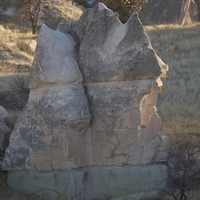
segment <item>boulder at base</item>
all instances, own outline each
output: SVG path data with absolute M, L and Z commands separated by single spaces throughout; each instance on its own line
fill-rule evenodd
M 147 199 L 155 199 L 160 191 L 160 189 L 166 186 L 164 181 L 167 175 L 167 167 L 164 165 L 153 165 L 149 166 L 122 166 L 120 167 L 82 168 L 78 170 L 60 171 L 38 172 L 11 172 L 8 177 L 9 186 L 18 191 L 27 193 L 33 195 L 38 200 L 58 200 L 72 200 L 70 199 L 79 200 L 130 200 Z

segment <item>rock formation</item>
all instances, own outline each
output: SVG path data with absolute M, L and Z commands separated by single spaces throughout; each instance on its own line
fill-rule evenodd
M 199 8 L 200 8 L 199 3 L 197 0 L 175 0 L 177 1 L 171 0 L 166 1 L 164 0 L 149 0 L 148 2 L 143 8 L 139 15 L 141 20 L 145 25 L 158 24 L 180 24 L 185 25 L 200 21 Z
M 6 152 L 6 156 L 3 168 L 17 170 L 40 170 L 63 169 L 69 169 L 73 167 L 79 167 L 87 164 L 85 160 L 83 134 L 88 126 L 91 119 L 88 102 L 81 84 L 82 80 L 82 76 L 80 72 L 76 61 L 74 58 L 74 43 L 73 39 L 70 35 L 49 29 L 44 25 L 41 30 L 36 51 L 29 82 L 30 93 L 28 102 L 17 122 L 13 132 L 11 135 L 9 147 Z
M 0 105 L 0 149 L 3 150 L 4 148 L 4 144 L 3 146 L 4 142 L 4 136 L 9 133 L 10 133 L 11 129 L 7 126 L 6 121 L 6 120 L 9 116 L 9 113 L 5 110 L 3 106 Z
M 3 169 L 12 171 L 8 178 L 12 187 L 19 190 L 22 185 L 27 183 L 29 175 L 14 173 L 18 171 L 29 171 L 31 176 L 36 173 L 35 178 L 39 182 L 34 186 L 33 182 L 27 192 L 38 191 L 34 187 L 44 187 L 42 180 L 38 176 L 48 176 L 54 182 L 56 170 L 64 170 L 63 175 L 58 175 L 63 183 L 61 188 L 65 187 L 66 179 L 70 181 L 70 187 L 64 192 L 67 198 L 70 194 L 75 199 L 79 198 L 88 199 L 105 199 L 109 196 L 123 197 L 133 197 L 134 190 L 125 190 L 125 187 L 136 187 L 138 181 L 142 180 L 152 170 L 158 170 L 162 175 L 151 185 L 151 178 L 143 182 L 146 194 L 155 195 L 155 184 L 162 180 L 166 175 L 166 166 L 162 165 L 155 168 L 151 166 L 144 167 L 144 174 L 140 176 L 136 175 L 141 173 L 137 165 L 144 165 L 152 163 L 165 161 L 168 143 L 161 131 L 161 121 L 156 108 L 157 95 L 162 85 L 160 76 L 166 73 L 168 68 L 155 53 L 139 19 L 137 14 L 133 14 L 126 24 L 122 24 L 114 13 L 99 2 L 95 7 L 85 11 L 79 21 L 71 21 L 59 26 L 58 30 L 54 31 L 43 25 L 39 36 L 29 81 L 30 95 L 27 104 L 18 120 L 12 133 L 3 164 Z M 88 189 L 102 184 L 99 176 L 111 176 L 107 191 L 100 189 L 96 192 L 97 188 L 90 192 Z M 113 185 L 115 178 L 119 180 L 124 175 L 126 176 L 124 192 L 120 192 L 116 195 L 110 191 L 121 187 L 119 182 Z M 22 180 L 21 185 L 16 185 L 14 180 Z M 134 191 L 142 196 L 142 188 Z M 57 193 L 62 191 L 54 188 Z M 130 181 L 135 175 L 136 179 Z M 72 192 L 76 187 L 76 193 Z M 49 191 L 52 186 L 48 186 Z M 129 177 L 130 173 L 134 175 Z

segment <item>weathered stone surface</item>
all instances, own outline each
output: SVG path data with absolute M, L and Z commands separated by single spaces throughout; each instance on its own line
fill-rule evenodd
M 198 0 L 175 0 L 177 1 L 171 0 L 166 1 L 164 0 L 149 0 L 148 2 L 143 8 L 139 14 L 141 20 L 145 25 L 158 24 L 180 24 L 185 25 L 190 24 L 194 22 L 198 22 L 200 19 L 199 11 L 200 9 L 200 4 Z
M 3 150 L 4 146 L 3 147 L 4 139 L 4 135 L 10 132 L 12 130 L 7 126 L 6 122 L 6 120 L 9 116 L 9 113 L 5 110 L 3 106 L 0 105 L 0 149 Z
M 157 94 L 160 90 L 162 83 L 158 77 L 162 73 L 167 72 L 167 66 L 155 53 L 139 19 L 136 13 L 132 15 L 126 24 L 122 24 L 111 10 L 105 8 L 103 4 L 99 3 L 95 8 L 86 10 L 78 22 L 69 22 L 64 25 L 60 25 L 59 29 L 74 36 L 79 46 L 78 63 L 84 79 L 83 81 L 90 104 L 92 117 L 92 123 L 85 135 L 86 141 L 86 150 L 88 157 L 89 165 L 113 165 L 130 164 L 134 165 L 151 162 L 161 142 L 161 138 L 159 134 L 161 127 L 161 121 L 157 113 L 156 105 L 157 99 Z
M 75 43 L 71 35 L 62 33 L 59 31 L 55 31 L 48 28 L 47 26 L 43 25 L 41 28 L 34 59 L 33 64 L 30 75 L 29 88 L 32 89 L 37 88 L 42 85 L 52 84 L 56 84 L 81 83 L 82 81 L 82 76 L 76 61 L 74 58 L 75 56 L 75 48 L 74 50 Z
M 130 81 L 120 82 L 98 83 L 93 83 L 87 84 L 87 94 L 91 107 L 91 113 L 93 117 L 92 123 L 85 135 L 86 141 L 86 148 L 88 159 L 90 165 L 120 165 L 124 164 L 133 165 L 142 164 L 151 162 L 160 143 L 160 139 L 159 132 L 161 128 L 161 120 L 156 111 L 156 93 L 154 90 L 159 89 L 162 83 L 157 79 L 157 88 L 152 87 L 156 81 L 150 80 L 144 80 L 142 81 Z
M 9 174 L 8 181 L 10 187 L 19 191 L 38 195 L 38 199 L 47 199 L 52 200 L 60 198 L 76 200 L 80 199 L 113 200 L 138 200 L 147 197 L 155 198 L 158 194 L 157 185 L 161 188 L 165 186 L 163 182 L 167 175 L 167 167 L 163 165 L 151 165 L 152 162 L 162 162 L 166 160 L 166 154 L 168 146 L 168 140 L 162 133 L 161 127 L 162 123 L 156 109 L 157 95 L 160 90 L 162 83 L 159 76 L 167 71 L 167 67 L 155 53 L 136 14 L 132 16 L 126 24 L 121 24 L 114 13 L 99 2 L 94 8 L 86 10 L 79 21 L 72 21 L 60 26 L 58 31 L 54 31 L 45 26 L 41 28 L 29 81 L 30 95 L 26 106 L 18 119 L 10 138 L 9 146 L 6 151 L 5 157 L 2 168 L 13 172 Z
M 6 151 L 3 168 L 9 170 L 47 170 L 68 169 L 86 166 L 119 165 L 135 165 L 153 162 L 158 153 L 160 160 L 164 160 L 164 153 L 159 153 L 158 149 L 167 149 L 167 143 L 162 143 L 161 120 L 157 113 L 156 105 L 158 93 L 162 84 L 159 75 L 166 72 L 167 67 L 155 53 L 136 14 L 132 16 L 126 24 L 121 24 L 115 14 L 100 3 L 92 9 L 86 10 L 80 20 L 59 26 L 61 31 L 54 31 L 42 25 L 30 77 L 29 86 L 31 90 L 28 102 L 19 119 L 11 136 L 9 147 Z M 84 90 L 81 84 L 82 78 L 79 67 L 84 77 Z M 160 144 L 165 144 L 163 148 L 159 148 Z M 92 116 L 91 122 L 90 111 Z
M 103 4 L 99 3 L 93 9 L 89 9 L 84 12 L 79 21 L 74 23 L 70 22 L 59 29 L 64 29 L 77 37 L 80 42 L 79 51 L 78 63 L 84 79 L 84 82 L 99 82 L 122 81 L 145 79 L 150 79 L 158 77 L 162 72 L 162 64 L 158 62 L 157 56 L 153 50 L 150 42 L 145 33 L 142 25 L 136 13 L 132 14 L 130 18 L 126 24 L 122 24 L 119 20 L 116 13 L 115 14 L 110 10 L 106 8 Z
M 43 25 L 39 38 L 31 73 L 29 86 L 31 90 L 27 104 L 19 118 L 10 139 L 10 143 L 5 155 L 3 169 L 28 170 L 38 170 L 69 169 L 87 164 L 84 148 L 83 134 L 89 125 L 91 119 L 88 102 L 81 84 L 82 77 L 74 57 L 74 45 L 73 38 L 58 31 L 54 31 Z
M 5 109 L 4 107 L 0 105 L 0 118 L 3 122 L 3 120 L 7 120 L 6 119 L 9 115 L 9 114 Z
M 158 184 L 160 189 L 166 186 L 164 181 L 167 176 L 167 167 L 164 165 L 151 165 L 147 166 L 135 166 L 119 167 L 89 168 L 85 168 L 78 170 L 73 170 L 65 172 L 47 172 L 49 173 L 41 172 L 13 172 L 8 175 L 8 182 L 9 186 L 16 190 L 30 194 L 38 194 L 37 200 L 44 199 L 52 200 L 59 199 L 67 199 L 77 200 L 81 199 L 90 200 L 137 200 L 144 199 L 144 195 L 148 200 L 148 197 L 152 199 L 158 196 L 159 191 L 158 188 Z

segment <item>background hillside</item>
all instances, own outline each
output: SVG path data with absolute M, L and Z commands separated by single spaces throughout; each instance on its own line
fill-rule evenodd
M 199 121 L 200 117 L 200 109 L 199 105 L 200 97 L 200 90 L 199 86 L 200 82 L 199 78 L 200 74 L 200 23 L 195 23 L 195 24 L 188 26 L 167 25 L 153 26 L 147 26 L 146 29 L 148 35 L 156 52 L 162 59 L 165 62 L 169 65 L 169 70 L 167 74 L 167 78 L 163 80 L 166 91 L 161 93 L 158 98 L 158 103 L 157 105 L 158 111 L 163 121 L 163 130 L 165 134 L 169 135 L 171 139 L 185 135 L 187 135 L 191 138 L 200 137 L 200 125 Z

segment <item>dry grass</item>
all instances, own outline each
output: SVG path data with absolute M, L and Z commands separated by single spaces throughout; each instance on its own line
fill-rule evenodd
M 69 20 L 78 20 L 80 16 L 81 16 L 83 11 L 81 7 L 76 5 L 72 3 L 72 0 L 46 0 L 44 2 L 42 10 L 40 19 L 41 19 L 43 23 L 44 23 L 51 28 L 56 29 L 59 23 L 63 23 Z
M 80 16 L 81 16 L 83 11 L 80 7 L 81 6 L 76 6 L 73 2 L 72 4 L 72 0 L 51 0 L 46 3 L 46 5 L 48 5 L 50 10 L 56 10 L 60 12 L 62 17 L 66 20 L 72 19 L 74 20 L 78 20 Z
M 200 136 L 200 125 L 199 121 L 200 117 L 200 108 L 199 104 L 200 98 L 200 78 L 199 80 L 200 72 L 200 24 L 195 24 L 191 26 L 175 26 L 171 25 L 147 26 L 146 29 L 147 33 L 150 38 L 153 47 L 157 53 L 169 66 L 169 70 L 167 74 L 167 78 L 163 80 L 165 88 L 167 89 L 166 92 L 161 93 L 158 98 L 158 105 L 157 105 L 159 113 L 163 121 L 163 129 L 164 133 L 170 136 L 170 138 L 174 138 L 174 136 L 188 134 L 192 137 L 196 136 Z
M 31 32 L 20 32 L 19 29 L 15 29 L 12 25 L 13 24 L 6 24 L 6 28 L 1 25 L 0 26 L 0 39 L 1 37 L 0 44 L 0 76 L 2 76 L 9 73 L 15 73 L 24 72 L 23 67 L 27 73 L 31 65 L 35 48 L 36 44 L 36 37 L 31 34 Z
M 13 91 L 11 85 L 14 79 L 15 75 L 24 74 L 29 72 L 31 65 L 36 44 L 36 37 L 32 36 L 31 32 L 24 31 L 20 31 L 10 24 L 6 24 L 6 28 L 0 25 L 0 39 L 1 37 L 0 44 L 0 104 L 10 111 L 11 110 L 22 110 L 27 100 L 27 96 L 22 93 L 16 92 Z

